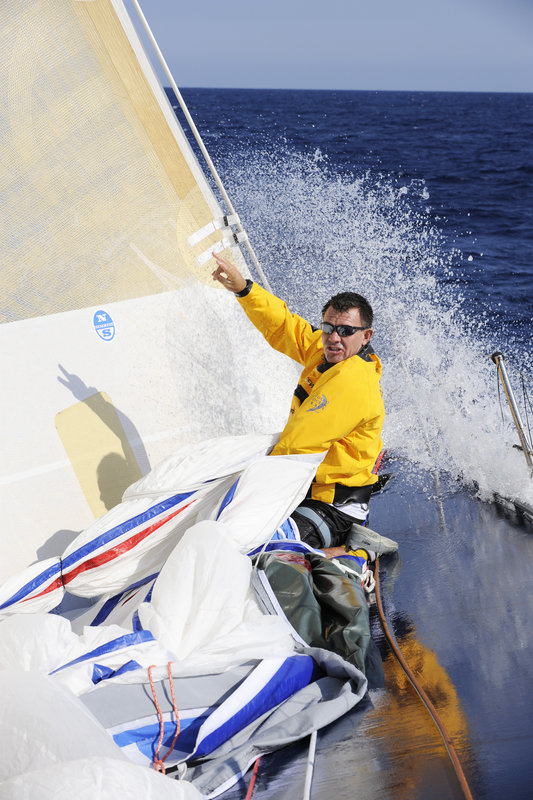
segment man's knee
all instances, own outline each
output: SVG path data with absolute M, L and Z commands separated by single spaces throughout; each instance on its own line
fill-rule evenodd
M 354 519 L 348 517 L 329 504 L 313 500 L 306 500 L 299 506 L 295 510 L 291 515 L 298 528 L 302 540 L 314 548 L 321 549 L 340 546 L 344 544 Z

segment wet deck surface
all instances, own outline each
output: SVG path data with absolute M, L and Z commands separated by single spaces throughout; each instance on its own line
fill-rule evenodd
M 502 516 L 493 505 L 482 503 L 446 480 L 418 474 L 399 462 L 389 465 L 396 474 L 388 490 L 373 499 L 370 526 L 400 542 L 400 558 L 381 559 L 381 590 L 386 616 L 404 657 L 437 708 L 456 749 L 473 796 L 477 800 L 529 800 L 533 795 L 533 630 L 530 618 L 533 564 L 533 530 Z M 376 614 L 373 630 L 384 656 L 385 688 L 371 691 L 369 699 L 351 713 L 319 733 L 311 796 L 315 800 L 429 800 L 453 800 L 464 797 L 437 729 L 384 642 Z M 253 798 L 275 800 L 303 797 L 308 740 L 261 759 Z M 225 797 L 233 799 L 244 798 L 250 774 Z

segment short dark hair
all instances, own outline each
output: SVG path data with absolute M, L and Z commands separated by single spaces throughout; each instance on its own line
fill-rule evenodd
M 367 328 L 371 328 L 373 320 L 373 311 L 369 302 L 360 294 L 348 291 L 336 294 L 326 303 L 322 309 L 322 317 L 330 307 L 339 312 L 347 311 L 352 308 L 359 309 L 362 324 Z

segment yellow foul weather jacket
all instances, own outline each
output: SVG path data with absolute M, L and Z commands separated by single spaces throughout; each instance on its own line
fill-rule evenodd
M 285 303 L 254 282 L 249 292 L 238 299 L 247 316 L 272 347 L 303 365 L 303 370 L 293 397 L 289 418 L 271 455 L 327 452 L 312 484 L 311 497 L 332 504 L 339 494 L 337 487 L 359 487 L 372 485 L 378 478 L 371 471 L 382 448 L 381 433 L 384 417 L 384 408 L 380 388 L 381 364 L 379 358 L 371 352 L 362 356 L 356 355 L 331 366 L 325 363 L 321 330 L 316 330 L 304 319 L 290 312 Z

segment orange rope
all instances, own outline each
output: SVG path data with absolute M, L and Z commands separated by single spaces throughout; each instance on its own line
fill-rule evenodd
M 154 754 L 153 761 L 154 769 L 159 772 L 165 774 L 164 762 L 173 750 L 180 731 L 180 721 L 175 697 L 172 672 L 171 671 L 171 662 L 168 662 L 167 667 L 174 713 L 176 722 L 176 730 L 170 747 L 166 754 L 160 760 L 159 753 L 162 743 L 164 732 L 164 726 L 163 715 L 158 701 L 152 676 L 152 670 L 155 665 L 151 665 L 148 669 L 148 673 L 154 701 L 157 710 L 159 722 L 159 740 Z
M 408 679 L 430 714 L 440 734 L 453 766 L 456 775 L 466 800 L 474 800 L 456 751 L 449 735 L 437 711 L 428 696 L 415 677 L 390 633 L 384 614 L 380 595 L 379 572 L 379 558 L 375 560 L 375 594 L 378 611 L 381 623 L 385 636 Z
M 257 775 L 259 764 L 261 760 L 261 755 L 256 759 L 252 775 L 245 799 L 245 800 L 249 800 L 252 796 L 253 791 Z

